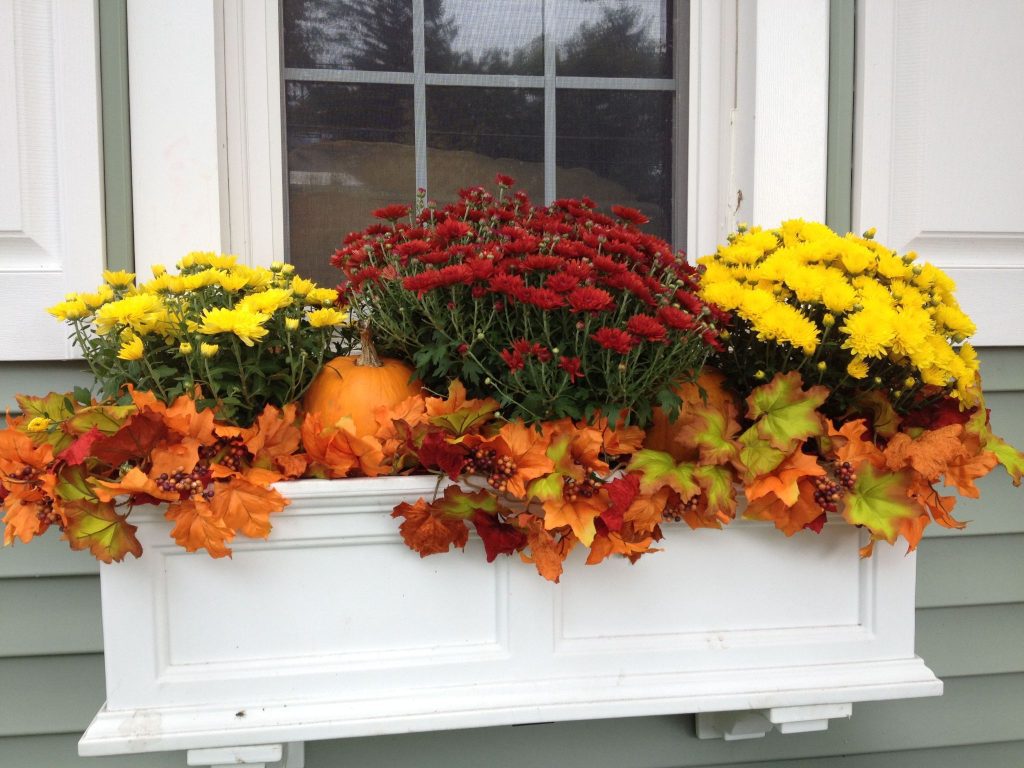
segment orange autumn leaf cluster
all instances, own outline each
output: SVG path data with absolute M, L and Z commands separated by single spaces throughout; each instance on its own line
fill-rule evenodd
M 422 557 L 465 547 L 474 531 L 490 562 L 500 555 L 517 555 L 550 581 L 560 580 L 566 558 L 578 545 L 589 565 L 619 556 L 634 561 L 657 549 L 665 522 L 684 522 L 691 528 L 722 528 L 738 516 L 767 521 L 789 536 L 839 520 L 868 529 L 872 542 L 903 537 L 913 550 L 928 524 L 963 527 L 952 515 L 957 496 L 937 490 L 940 484 L 968 497 L 978 497 L 975 481 L 1001 463 L 1018 485 L 1024 472 L 1024 456 L 992 433 L 984 407 L 961 413 L 954 403 L 940 403 L 901 418 L 877 398 L 865 410 L 831 421 L 819 411 L 829 393 L 821 386 L 806 386 L 797 373 L 780 374 L 738 401 L 718 373 L 707 371 L 694 383 L 681 387 L 682 410 L 674 422 L 659 416 L 649 432 L 597 416 L 586 422 L 564 419 L 532 425 L 502 419 L 496 400 L 468 398 L 462 384 L 453 381 L 445 398 L 416 394 L 392 407 L 377 408 L 370 432 L 346 417 L 330 425 L 292 404 L 281 409 L 270 406 L 246 429 L 225 424 L 184 396 L 167 406 L 148 393 L 132 391 L 118 404 L 60 395 L 19 399 L 23 413 L 0 432 L 0 485 L 5 543 L 26 542 L 55 525 L 73 549 L 87 549 L 106 563 L 142 553 L 129 513 L 138 505 L 160 505 L 171 524 L 170 536 L 187 551 L 206 550 L 213 558 L 229 555 L 235 537 L 267 538 L 273 516 L 289 503 L 272 485 L 286 479 L 433 473 L 448 479 L 442 494 L 397 505 L 393 513 L 405 543 Z

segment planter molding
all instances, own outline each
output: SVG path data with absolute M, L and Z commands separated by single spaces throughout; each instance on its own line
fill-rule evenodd
M 939 695 L 943 685 L 914 653 L 915 556 L 881 545 L 871 559 L 859 560 L 860 530 L 839 524 L 789 540 L 769 525 L 739 520 L 720 532 L 665 525 L 664 549 L 633 566 L 621 559 L 588 569 L 575 551 L 558 586 L 547 582 L 516 556 L 486 564 L 480 540 L 472 537 L 465 551 L 422 559 L 404 546 L 390 512 L 397 503 L 436 493 L 434 477 L 307 480 L 278 484 L 293 503 L 275 519 L 268 541 L 236 541 L 232 560 L 187 554 L 173 543 L 160 510 L 139 508 L 133 514 L 145 557 L 101 568 L 107 700 L 78 744 L 81 756 L 189 749 L 189 765 L 302 765 L 302 744 L 309 740 L 577 719 L 696 713 L 699 737 L 752 738 L 775 728 L 784 733 L 825 729 L 830 718 L 850 716 L 852 702 Z

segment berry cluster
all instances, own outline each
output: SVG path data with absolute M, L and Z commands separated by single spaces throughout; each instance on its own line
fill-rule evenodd
M 214 490 L 205 488 L 210 480 L 209 466 L 203 461 L 199 461 L 191 472 L 186 473 L 183 466 L 179 466 L 173 474 L 161 473 L 156 480 L 157 486 L 162 490 L 168 492 L 178 492 L 182 499 L 201 499 L 208 500 L 214 496 Z
M 17 482 L 26 482 L 33 476 L 34 472 L 33 468 L 29 466 L 25 466 L 18 472 L 8 474 L 8 478 Z
M 814 500 L 825 513 L 836 513 L 838 509 L 838 504 L 848 490 L 852 489 L 856 481 L 857 477 L 852 465 L 848 462 L 844 462 L 835 468 L 835 480 L 827 476 L 816 478 L 814 482 L 815 488 Z
M 487 482 L 493 488 L 501 492 L 507 491 L 508 486 L 508 479 L 514 475 L 517 469 L 515 461 L 510 456 L 498 456 L 495 450 L 478 448 L 471 452 L 463 470 L 467 473 L 473 473 L 487 476 Z
M 57 525 L 62 532 L 64 530 L 63 519 L 54 510 L 54 500 L 48 496 L 39 502 L 39 509 L 36 514 L 36 518 L 45 525 Z
M 599 482 L 591 476 L 587 476 L 581 483 L 572 478 L 566 478 L 563 487 L 563 496 L 567 502 L 575 502 L 579 497 L 590 498 L 594 496 L 599 490 Z
M 251 460 L 251 455 L 244 445 L 243 439 L 239 436 L 219 438 L 213 445 L 199 447 L 200 459 L 210 462 L 220 463 L 234 471 L 241 471 L 243 463 Z
M 684 501 L 669 502 L 663 511 L 662 518 L 665 522 L 682 522 L 686 513 L 691 513 L 695 512 L 699 501 L 699 495 L 695 495 L 684 502 Z

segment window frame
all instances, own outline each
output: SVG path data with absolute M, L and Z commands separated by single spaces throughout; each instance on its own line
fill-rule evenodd
M 151 264 L 173 261 L 189 250 L 212 249 L 236 253 L 244 263 L 264 265 L 285 258 L 285 219 L 281 13 L 278 0 L 181 0 L 177 3 L 128 0 L 134 199 L 136 211 L 136 267 L 143 272 Z M 690 0 L 688 61 L 676 56 L 678 81 L 688 94 L 688 121 L 676 129 L 687 133 L 684 189 L 676 189 L 673 217 L 686 216 L 687 243 L 674 243 L 692 255 L 710 253 L 740 221 L 778 221 L 781 216 L 823 219 L 825 210 L 827 128 L 829 0 L 760 1 L 738 4 Z M 160 216 L 139 216 L 139 210 L 158 211 Z M 792 94 L 793 81 L 802 89 Z

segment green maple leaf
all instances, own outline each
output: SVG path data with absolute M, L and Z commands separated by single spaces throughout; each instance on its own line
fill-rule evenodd
M 691 412 L 694 418 L 691 423 L 680 432 L 679 439 L 685 446 L 699 448 L 701 464 L 714 465 L 727 463 L 737 457 L 738 449 L 733 439 L 739 425 L 724 413 L 713 408 L 701 407 Z
M 553 472 L 531 482 L 527 488 L 527 498 L 535 498 L 543 502 L 562 498 L 564 485 L 564 476 L 558 472 Z
M 492 515 L 497 514 L 497 498 L 492 494 L 485 490 L 470 494 L 465 492 L 457 485 L 450 485 L 445 490 L 443 498 L 435 501 L 431 506 L 432 509 L 453 518 L 470 519 L 476 511 L 480 510 Z
M 694 474 L 706 499 L 708 509 L 712 511 L 722 511 L 732 517 L 735 513 L 737 504 L 736 495 L 736 488 L 733 475 L 727 468 L 720 466 L 705 465 L 697 468 Z
M 870 462 L 864 462 L 858 470 L 858 478 L 851 491 L 846 498 L 844 516 L 851 524 L 862 525 L 891 543 L 895 540 L 897 533 L 896 523 L 899 519 L 917 516 L 921 508 L 907 496 L 911 483 L 911 475 L 907 471 L 893 472 L 878 472 Z
M 779 466 L 788 454 L 775 448 L 767 441 L 761 438 L 755 426 L 742 433 L 738 440 L 740 445 L 739 460 L 747 470 L 746 479 L 750 481 L 759 476 L 771 472 Z
M 87 480 L 90 472 L 82 465 L 66 465 L 59 472 L 55 489 L 59 498 L 65 501 L 96 501 L 95 493 Z
M 646 449 L 635 453 L 627 468 L 628 472 L 642 472 L 640 480 L 640 492 L 644 494 L 652 493 L 665 486 L 677 491 L 684 500 L 690 498 L 699 492 L 699 486 L 695 478 L 695 465 L 689 462 L 676 463 L 669 453 Z
M 489 420 L 498 408 L 498 404 L 492 401 L 472 401 L 474 405 L 467 405 L 449 414 L 445 414 L 432 417 L 428 420 L 431 424 L 445 429 L 455 436 L 460 436 L 466 434 L 474 427 Z
M 777 374 L 772 381 L 753 390 L 747 400 L 749 418 L 755 419 L 759 436 L 768 441 L 776 448 L 788 454 L 801 442 L 809 437 L 821 435 L 824 431 L 823 418 L 816 409 L 823 404 L 829 395 L 829 388 L 822 386 L 814 386 L 807 390 L 802 389 L 802 378 L 794 371 L 786 374 Z
M 137 528 L 126 521 L 127 515 L 121 515 L 116 512 L 113 502 L 92 502 L 83 500 L 69 503 L 63 507 L 69 521 L 63 536 L 74 550 L 89 549 L 96 558 L 106 563 L 123 560 L 128 553 L 138 557 L 142 555 L 142 546 L 134 535 Z
M 993 453 L 998 461 L 1002 464 L 1011 477 L 1015 486 L 1020 486 L 1024 472 L 1024 455 L 1001 438 L 990 432 L 984 444 L 985 449 Z
M 95 427 L 105 435 L 112 435 L 118 432 L 128 418 L 137 412 L 137 407 L 133 405 L 97 405 L 80 408 L 67 422 L 75 433 L 85 433 Z

